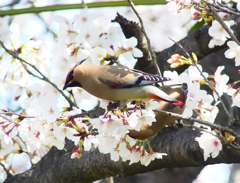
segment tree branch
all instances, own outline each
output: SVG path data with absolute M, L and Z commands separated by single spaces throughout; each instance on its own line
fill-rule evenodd
M 166 168 L 196 166 L 219 163 L 240 163 L 240 151 L 232 148 L 225 144 L 223 145 L 223 149 L 220 153 L 219 156 L 214 159 L 210 158 L 206 161 L 203 160 L 203 153 L 197 142 L 195 141 L 195 137 L 200 136 L 200 132 L 195 130 L 182 128 L 178 129 L 169 127 L 164 129 L 156 136 L 150 140 L 151 145 L 154 151 L 167 153 L 168 155 L 163 157 L 163 159 L 152 161 L 148 167 L 143 166 L 139 163 L 129 165 L 129 162 L 121 162 L 123 161 L 114 162 L 111 160 L 109 155 L 102 154 L 96 149 L 89 152 L 83 152 L 83 156 L 79 159 L 70 159 L 71 153 L 60 151 L 59 155 L 51 160 L 50 162 L 42 160 L 40 164 L 45 164 L 41 169 L 38 164 L 28 177 L 24 174 L 18 175 L 7 180 L 5 183 L 14 183 L 20 180 L 26 183 L 39 182 L 43 183 L 52 182 L 61 182 L 65 183 L 80 182 L 88 183 L 111 176 L 124 177 L 159 169 Z M 50 152 L 45 156 L 49 158 L 51 154 L 58 152 L 56 148 L 52 148 Z M 237 128 L 235 132 L 239 134 L 240 128 Z

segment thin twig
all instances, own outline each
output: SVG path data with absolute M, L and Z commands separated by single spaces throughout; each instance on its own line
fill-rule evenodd
M 221 104 L 225 113 L 226 113 L 229 122 L 232 122 L 232 119 L 224 103 L 219 94 L 209 81 L 203 74 L 202 72 L 197 65 L 192 57 L 185 49 L 186 48 L 181 47 L 183 46 L 177 42 L 176 43 L 173 39 L 169 38 L 171 40 L 180 47 L 191 60 L 193 64 L 197 69 L 201 75 L 208 84 L 208 86 L 214 91 L 217 96 L 217 97 Z
M 239 46 L 240 44 L 240 43 L 238 39 L 236 37 L 232 32 L 228 26 L 226 24 L 221 18 L 213 7 L 209 4 L 208 4 L 210 12 L 211 12 L 213 16 L 219 23 L 223 28 L 229 35 L 233 41 L 235 41 Z
M 238 15 L 239 17 L 240 13 L 235 11 L 237 10 L 235 9 L 234 9 L 223 4 L 219 3 L 213 3 L 207 2 L 207 4 L 211 5 L 211 6 L 216 8 L 217 10 L 215 11 L 227 13 L 229 14 Z
M 157 111 L 165 115 L 167 115 L 180 119 L 190 122 L 196 122 L 210 127 L 218 130 L 221 131 L 227 132 L 231 134 L 237 138 L 240 139 L 240 135 L 236 133 L 232 130 L 228 128 L 218 125 L 214 124 L 204 120 L 194 118 L 181 115 L 175 113 L 169 112 L 162 110 L 157 109 L 154 111 Z
M 200 11 L 204 11 L 205 10 L 205 6 L 204 8 L 200 3 L 193 3 L 195 9 Z
M 4 115 L 0 115 L 0 117 L 4 119 L 9 122 L 12 122 L 11 119 L 8 118 Z M 1 121 L 0 120 L 0 122 L 1 122 Z
M 0 115 L 12 115 L 10 116 L 14 115 L 19 116 L 21 118 L 36 118 L 33 116 L 29 116 L 18 114 L 8 110 L 2 109 L 0 109 L 1 110 L 4 112 L 0 112 Z
M 210 5 L 215 8 L 216 8 L 216 12 L 222 12 L 227 13 L 233 15 L 238 15 L 239 17 L 240 13 L 235 10 L 237 9 L 234 9 L 223 4 L 216 2 L 218 3 L 213 3 L 204 1 L 206 4 Z M 202 11 L 207 10 L 206 7 L 205 7 L 201 5 L 199 4 L 201 3 L 196 3 L 194 2 L 193 4 L 195 9 Z
M 19 3 L 20 0 L 13 0 L 12 2 L 1 6 L 0 7 L 1 8 L 9 6 L 12 8 L 12 6 L 13 6 Z
M 10 51 L 10 50 L 6 48 L 2 41 L 0 41 L 1 46 L 5 49 L 4 50 L 12 56 L 20 61 L 24 68 L 28 73 L 29 74 L 41 80 L 45 81 L 51 85 L 66 99 L 70 105 L 70 106 L 74 106 L 74 107 L 78 108 L 77 104 L 75 103 L 66 96 L 63 91 L 58 88 L 56 84 L 52 82 L 43 74 L 38 70 L 36 66 L 19 57 L 14 51 Z M 26 64 L 33 68 L 36 72 L 40 74 L 41 77 L 38 76 L 34 74 L 28 69 L 27 68 L 25 65 Z
M 138 18 L 141 26 L 142 31 L 147 41 L 148 49 L 150 53 L 152 59 L 156 67 L 157 71 L 160 76 L 162 76 L 162 74 L 160 69 L 157 63 L 156 58 L 155 52 L 153 51 L 151 46 L 150 39 L 148 37 L 144 27 L 143 22 L 135 7 L 135 6 L 131 0 L 128 0 L 129 3 L 132 9 Z
M 98 110 L 99 114 L 103 115 L 105 112 L 105 110 L 100 108 L 99 109 L 95 109 L 85 112 L 80 113 L 82 114 L 77 114 L 69 116 L 68 115 L 69 120 L 71 120 L 75 118 L 79 118 L 88 116 L 92 116 L 90 115 L 93 114 L 97 112 Z

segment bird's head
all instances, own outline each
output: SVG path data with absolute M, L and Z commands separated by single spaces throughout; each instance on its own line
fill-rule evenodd
M 77 80 L 76 82 L 74 70 L 73 68 L 72 70 L 70 70 L 66 77 L 65 83 L 63 89 L 64 90 L 69 87 L 81 87 L 81 85 Z
M 80 83 L 76 80 L 76 76 L 75 71 L 76 67 L 80 65 L 86 60 L 87 60 L 87 58 L 83 60 L 82 60 L 76 64 L 76 65 L 72 67 L 70 71 L 68 73 L 66 77 L 65 83 L 63 89 L 64 90 L 69 87 L 82 87 L 81 84 L 82 83 Z

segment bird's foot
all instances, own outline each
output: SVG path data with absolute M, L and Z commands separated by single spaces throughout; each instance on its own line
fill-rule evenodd
M 177 123 L 174 123 L 170 126 L 173 128 L 183 128 L 183 124 L 180 119 L 177 119 Z

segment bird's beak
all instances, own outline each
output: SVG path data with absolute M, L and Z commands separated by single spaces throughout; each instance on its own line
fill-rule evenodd
M 64 84 L 63 90 L 64 90 L 69 87 L 82 87 L 80 83 L 76 81 L 71 80 L 71 81 L 65 83 L 65 86 Z
M 66 82 L 63 88 L 63 90 L 64 90 L 69 87 L 69 85 L 72 83 L 70 82 L 67 83 Z

